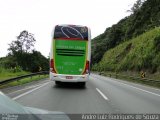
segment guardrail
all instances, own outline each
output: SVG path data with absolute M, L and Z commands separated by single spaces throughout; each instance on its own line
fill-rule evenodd
M 133 80 L 140 80 L 146 82 L 160 83 L 160 80 L 151 79 L 147 78 L 138 77 L 126 75 L 116 74 L 117 73 L 113 74 L 109 74 L 111 73 L 108 74 L 103 72 L 100 72 L 99 75 L 105 75 L 111 77 L 113 76 L 114 77 L 117 79 L 119 77 L 124 77 L 129 78 Z
M 36 75 L 40 75 L 49 74 L 49 71 L 41 71 L 43 72 L 38 72 L 29 74 L 16 77 L 12 78 L 6 80 L 0 81 L 0 85 L 6 84 L 10 82 L 16 81 L 24 78 L 31 77 Z

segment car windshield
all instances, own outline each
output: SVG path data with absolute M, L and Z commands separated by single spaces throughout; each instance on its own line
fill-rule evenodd
M 89 120 L 139 120 L 160 119 L 160 0 L 0 0 L 0 92 L 0 120 L 15 120 L 18 118 L 12 118 L 11 112 L 15 115 L 23 114 L 32 115 L 37 118 L 44 114 L 47 115 L 45 119 L 51 119 L 49 115 L 53 115 L 55 119 Z M 3 114 L 11 114 L 7 116 Z M 58 117 L 57 115 L 63 115 Z

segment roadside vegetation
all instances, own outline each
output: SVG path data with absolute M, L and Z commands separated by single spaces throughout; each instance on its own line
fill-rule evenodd
M 9 87 L 20 85 L 21 85 L 32 82 L 44 79 L 49 77 L 49 75 L 37 75 L 35 76 L 29 77 L 22 79 L 12 82 L 8 83 L 4 85 L 2 85 L 1 84 L 0 89 L 4 88 Z
M 126 72 L 118 72 L 104 71 L 100 71 L 102 72 L 98 72 L 98 74 L 113 78 L 119 79 L 120 80 L 124 80 L 130 82 L 141 84 L 146 84 L 144 85 L 152 86 L 158 88 L 160 88 L 160 81 L 159 77 L 160 79 L 160 73 L 150 74 L 148 72 L 144 78 L 142 78 L 140 73 L 136 72 L 126 71 L 128 72 L 124 71 Z M 154 82 L 155 80 L 158 81 L 159 81 L 159 82 Z
M 105 52 L 109 50 L 126 41 L 132 40 L 132 38 L 134 38 L 150 30 L 160 26 L 160 12 L 159 10 L 160 0 L 137 0 L 137 1 L 129 11 L 131 11 L 131 15 L 126 17 L 122 19 L 116 24 L 108 28 L 101 34 L 96 37 L 92 40 L 92 65 L 96 64 L 100 62 Z
M 159 49 L 160 43 L 160 28 L 158 27 L 145 33 L 137 37 L 123 43 L 105 52 L 105 53 L 102 59 L 99 63 L 92 66 L 92 71 L 97 71 L 102 74 L 109 77 L 113 77 L 119 79 L 125 80 L 142 84 L 144 84 L 160 88 L 160 83 L 147 81 L 142 80 L 145 78 L 149 79 L 158 80 L 160 81 L 160 47 Z M 142 77 L 142 71 L 145 75 L 143 79 Z M 136 77 L 134 78 L 130 78 L 130 76 Z
M 126 17 L 121 20 L 116 24 L 106 29 L 103 33 L 99 35 L 92 40 L 92 71 L 104 73 L 105 75 L 112 74 L 118 74 L 138 77 L 142 77 L 142 73 L 145 74 L 144 78 L 154 79 L 156 80 L 160 80 L 160 20 L 160 12 L 159 10 L 160 0 L 137 0 L 129 12 L 131 12 L 131 15 Z M 136 82 L 139 80 L 132 79 L 125 77 L 119 76 L 119 79 L 124 79 Z M 154 83 L 144 82 L 147 84 L 156 86 L 160 86 L 158 83 Z M 142 80 L 140 83 L 144 83 Z
M 48 71 L 49 69 L 49 59 L 43 56 L 40 52 L 35 50 L 34 47 L 34 45 L 36 41 L 33 34 L 28 32 L 28 31 L 25 30 L 21 32 L 20 33 L 16 38 L 16 40 L 13 40 L 9 45 L 8 51 L 9 51 L 8 55 L 5 57 L 1 57 L 0 60 L 0 81 L 2 81 L 11 78 L 17 77 L 23 75 L 41 71 Z M 36 80 L 39 80 L 44 78 L 44 76 L 40 76 L 42 77 L 33 77 L 33 79 L 31 79 L 27 78 L 22 80 L 10 83 L 6 86 L 10 86 L 22 84 Z M 46 76 L 45 77 L 46 79 Z
M 127 71 L 135 71 L 139 72 L 142 71 L 142 70 L 151 74 L 156 72 L 160 71 L 160 53 L 159 49 L 160 43 L 160 28 L 158 27 L 145 33 L 137 37 L 123 43 L 105 52 L 105 53 L 103 57 L 99 63 L 94 65 L 92 68 L 93 70 L 102 71 L 110 71 L 114 72 Z
M 7 69 L 3 68 L 5 67 L 0 66 L 0 81 L 15 77 L 17 77 L 23 75 L 31 73 L 29 72 L 27 72 L 22 70 L 18 67 Z

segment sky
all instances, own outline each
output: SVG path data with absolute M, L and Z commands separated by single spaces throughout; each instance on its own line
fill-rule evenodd
M 7 55 L 9 46 L 8 44 L 12 42 L 19 35 L 21 31 L 26 30 L 31 33 L 33 33 L 36 40 L 35 49 L 41 52 L 45 57 L 49 56 L 50 47 L 51 39 L 51 35 L 53 27 L 58 24 L 69 24 L 84 25 L 90 27 L 91 31 L 92 38 L 93 38 L 100 34 L 104 32 L 106 28 L 110 27 L 126 16 L 130 15 L 130 13 L 125 11 L 130 9 L 136 0 L 0 0 L 0 57 L 3 57 Z

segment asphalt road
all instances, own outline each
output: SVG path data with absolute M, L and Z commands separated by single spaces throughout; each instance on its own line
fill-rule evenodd
M 54 81 L 46 80 L 41 83 L 35 84 L 31 86 L 24 87 L 14 91 L 6 92 L 7 95 L 17 102 L 26 106 L 39 108 L 54 111 L 61 111 L 69 114 L 78 113 L 134 113 L 138 114 L 143 113 L 160 113 L 160 90 L 153 88 L 128 82 L 115 79 L 94 74 L 91 74 L 90 79 L 87 83 L 85 88 L 80 87 L 76 84 L 66 84 L 59 86 L 55 85 Z

